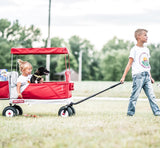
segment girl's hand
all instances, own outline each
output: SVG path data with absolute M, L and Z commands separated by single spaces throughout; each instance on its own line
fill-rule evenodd
M 23 98 L 21 93 L 18 93 L 18 98 Z
M 41 77 L 40 83 L 42 84 L 44 81 L 43 77 L 42 79 Z

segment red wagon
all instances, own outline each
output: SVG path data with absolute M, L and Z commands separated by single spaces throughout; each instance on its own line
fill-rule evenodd
M 69 52 L 67 48 L 12 48 L 11 51 L 11 71 L 7 81 L 0 81 L 0 99 L 3 100 L 9 100 L 9 106 L 5 107 L 2 113 L 3 116 L 11 117 L 13 116 L 20 115 L 24 114 L 22 108 L 18 105 L 16 104 L 29 103 L 62 103 L 69 104 L 71 101 L 72 93 L 71 93 L 74 89 L 74 83 L 70 81 L 70 67 L 68 70 L 67 67 L 66 56 L 68 55 L 69 58 Z M 65 54 L 65 62 L 66 66 L 65 77 L 65 81 L 45 82 L 41 84 L 30 83 L 26 89 L 22 92 L 23 99 L 19 99 L 12 97 L 12 94 L 16 88 L 16 78 L 12 76 L 16 74 L 19 72 L 15 72 L 12 70 L 13 64 L 13 56 L 16 55 L 28 55 L 31 54 L 36 54 L 34 55 L 43 54 Z M 69 106 L 68 108 L 64 110 L 62 106 L 58 111 L 58 115 L 63 116 L 70 116 L 76 113 L 72 106 Z M 69 66 L 69 62 L 68 60 L 68 64 Z

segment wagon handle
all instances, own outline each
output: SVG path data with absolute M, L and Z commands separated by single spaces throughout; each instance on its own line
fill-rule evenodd
M 102 93 L 117 86 L 123 83 L 120 82 L 116 84 L 111 86 L 110 87 L 105 89 L 101 91 L 86 98 L 74 103 L 75 102 L 71 102 L 68 106 L 76 105 L 85 101 L 89 99 Z

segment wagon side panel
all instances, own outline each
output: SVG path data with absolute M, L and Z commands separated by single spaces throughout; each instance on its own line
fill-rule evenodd
M 0 81 L 0 99 L 9 99 L 9 86 L 8 81 Z
M 61 99 L 70 98 L 72 96 L 70 91 L 69 88 L 69 83 L 65 82 L 45 82 L 47 83 L 39 84 L 29 84 L 29 85 L 24 91 L 22 94 L 24 99 L 38 99 L 42 100 L 49 99 Z

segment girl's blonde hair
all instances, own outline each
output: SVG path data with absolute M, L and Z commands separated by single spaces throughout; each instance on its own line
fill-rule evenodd
M 22 74 L 23 70 L 24 70 L 29 67 L 33 68 L 32 67 L 32 66 L 29 62 L 25 61 L 23 61 L 20 59 L 17 60 L 17 61 L 19 65 L 19 69 Z

